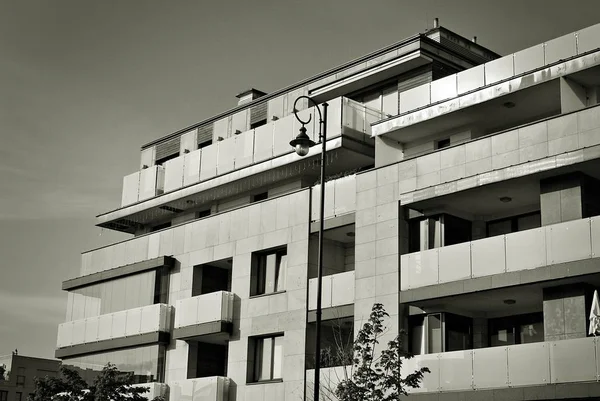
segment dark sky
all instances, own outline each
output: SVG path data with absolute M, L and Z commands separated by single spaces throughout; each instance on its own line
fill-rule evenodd
M 66 294 L 59 289 L 62 281 L 77 274 L 81 252 L 125 237 L 94 227 L 94 215 L 119 207 L 122 177 L 138 169 L 140 145 L 235 106 L 237 93 L 251 87 L 270 92 L 427 29 L 436 15 L 443 26 L 469 38 L 476 34 L 479 43 L 503 55 L 600 22 L 598 0 L 563 1 L 539 0 L 412 0 L 305 0 L 199 1 L 83 0 L 0 1 L 0 356 L 16 348 L 24 355 L 53 357 L 57 326 L 65 317 Z

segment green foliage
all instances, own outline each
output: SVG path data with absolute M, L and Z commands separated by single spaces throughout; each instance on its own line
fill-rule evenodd
M 67 366 L 62 366 L 60 372 L 60 377 L 53 377 L 35 378 L 35 391 L 28 398 L 29 401 L 124 401 L 147 401 L 147 398 L 142 395 L 149 390 L 142 387 L 131 387 L 134 382 L 133 373 L 123 373 L 119 372 L 116 366 L 108 363 L 94 381 L 93 385 L 89 386 L 81 377 L 77 371 Z M 164 401 L 161 397 L 157 397 L 152 401 Z
M 431 372 L 425 367 L 408 374 L 403 378 L 401 374 L 402 359 L 412 359 L 413 355 L 404 350 L 401 340 L 403 332 L 387 343 L 387 348 L 378 351 L 377 346 L 381 337 L 387 331 L 383 321 L 389 317 L 382 304 L 377 303 L 373 305 L 369 320 L 365 323 L 356 336 L 353 345 L 353 355 L 342 380 L 332 388 L 321 390 L 326 394 L 334 394 L 339 401 L 387 401 L 398 400 L 401 395 L 407 395 L 407 388 L 418 388 L 425 374 Z M 338 352 L 339 356 L 343 358 L 337 366 L 348 366 L 347 352 Z M 329 356 L 337 353 L 329 351 Z
M 6 376 L 7 370 L 6 365 L 2 364 L 1 366 L 0 364 L 0 381 L 2 381 L 6 380 Z

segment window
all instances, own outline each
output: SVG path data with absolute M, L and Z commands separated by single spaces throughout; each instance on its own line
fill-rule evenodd
M 22 392 L 16 392 L 16 401 L 22 401 Z
M 253 196 L 252 201 L 252 202 L 256 202 L 260 201 L 265 200 L 268 198 L 268 192 L 262 192 L 264 193 L 260 193 Z
M 544 341 L 543 312 L 535 313 L 498 318 L 489 320 L 489 325 L 490 347 L 518 344 L 523 344 Z
M 432 314 L 415 315 L 409 317 L 409 342 L 411 352 L 416 355 L 445 352 L 468 349 L 472 349 L 472 319 L 470 318 L 449 313 L 430 313 Z
M 251 295 L 260 295 L 283 291 L 285 290 L 285 280 L 287 261 L 287 253 L 286 249 L 279 249 L 270 251 L 257 253 L 253 255 L 253 261 L 251 279 Z
M 8 399 L 8 391 L 0 391 L 0 401 L 7 401 Z
M 21 386 L 21 387 L 25 385 L 25 376 L 21 375 L 17 375 L 17 379 L 16 382 L 17 386 Z
M 541 227 L 541 215 L 539 211 L 536 212 L 524 214 L 507 218 L 491 221 L 487 223 L 487 236 L 490 237 L 507 234 L 514 232 L 522 231 L 531 229 Z
M 252 368 L 252 372 L 249 382 L 256 382 L 276 380 L 282 379 L 283 355 L 283 334 L 277 336 L 252 338 L 250 344 L 251 348 L 249 350 L 250 356 L 254 362 Z
M 449 147 L 451 143 L 450 142 L 450 138 L 447 138 L 439 140 L 436 143 L 435 149 L 441 149 L 447 147 Z
M 409 252 L 414 252 L 436 248 L 443 246 L 447 246 L 470 241 L 471 237 L 472 225 L 471 221 L 447 214 L 440 214 L 417 219 L 411 219 L 409 222 Z

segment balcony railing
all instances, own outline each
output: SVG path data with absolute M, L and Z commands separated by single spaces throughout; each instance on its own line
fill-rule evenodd
M 226 322 L 231 323 L 233 320 L 233 310 L 234 296 L 231 292 L 221 291 L 180 300 L 176 302 L 176 307 L 174 327 L 175 329 L 207 323 L 218 322 Z
M 460 280 L 538 268 L 550 265 L 592 258 L 600 254 L 600 216 L 550 225 L 534 229 L 497 236 L 459 244 L 401 255 L 401 291 Z
M 160 166 L 153 166 L 125 177 L 123 184 L 122 207 L 151 198 L 164 192 L 168 192 L 255 164 L 293 152 L 289 143 L 298 133 L 300 125 L 293 114 L 283 118 L 266 124 L 260 127 L 231 136 L 206 147 L 184 154 L 165 163 L 164 168 Z M 345 98 L 338 98 L 328 102 L 328 140 L 342 135 L 349 136 L 364 142 L 369 141 L 371 129 L 369 124 L 382 118 L 382 114 L 378 111 L 370 109 L 361 104 Z M 308 136 L 318 142 L 318 118 L 314 116 L 306 127 Z M 309 113 L 314 113 L 313 107 L 298 113 L 306 120 Z
M 403 376 L 421 367 L 428 367 L 432 373 L 426 374 L 420 389 L 411 389 L 412 393 L 476 390 L 580 382 L 594 382 L 599 380 L 600 368 L 600 345 L 595 337 L 576 339 L 477 349 L 416 356 L 412 359 L 403 361 L 402 372 Z
M 158 332 L 170 332 L 171 306 L 164 304 L 156 304 L 84 319 L 66 322 L 58 326 L 57 348 L 63 348 L 87 343 L 91 343 Z
M 340 273 L 322 277 L 322 307 L 326 308 L 352 304 L 354 303 L 355 271 L 347 271 L 349 272 Z M 315 278 L 309 280 L 309 310 L 316 310 L 317 279 Z
M 147 388 L 149 392 L 147 392 L 142 395 L 147 399 L 152 400 L 157 397 L 165 397 L 168 392 L 168 387 L 166 384 L 153 382 L 153 383 L 136 384 L 131 387 L 135 387 L 134 388 L 138 387 Z
M 325 183 L 326 190 L 325 195 L 325 218 L 333 217 L 356 211 L 356 175 L 351 175 L 334 180 L 329 181 Z M 311 221 L 317 221 L 319 218 L 319 206 L 321 189 L 321 185 L 316 185 L 312 188 L 311 201 L 312 205 L 311 210 Z
M 177 381 L 172 381 L 169 383 L 170 391 L 170 399 L 173 400 L 206 401 L 227 401 L 229 396 L 229 388 L 230 382 L 229 378 L 216 376 L 214 377 L 199 378 Z

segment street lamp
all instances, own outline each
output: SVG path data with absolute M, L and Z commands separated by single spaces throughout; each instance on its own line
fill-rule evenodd
M 323 103 L 323 115 L 318 104 L 313 98 L 306 96 L 300 96 L 295 101 L 293 109 L 295 117 L 302 124 L 299 135 L 289 143 L 300 157 L 308 154 L 310 147 L 317 144 L 307 136 L 305 125 L 311 121 L 312 113 L 305 122 L 298 116 L 296 106 L 299 100 L 306 99 L 313 104 L 319 115 L 319 139 L 322 145 L 321 156 L 321 173 L 320 177 L 321 189 L 320 199 L 319 232 L 318 264 L 317 283 L 316 327 L 315 364 L 314 391 L 314 401 L 319 401 L 320 372 L 321 336 L 322 296 L 323 245 L 324 223 L 325 187 L 325 169 L 327 118 L 327 103 Z

